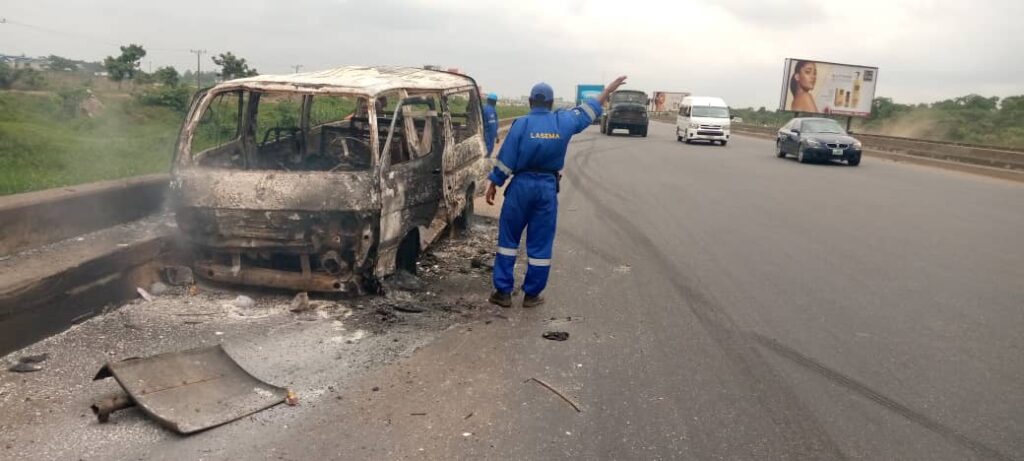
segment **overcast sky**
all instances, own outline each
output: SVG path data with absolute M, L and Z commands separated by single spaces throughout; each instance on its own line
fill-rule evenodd
M 352 64 L 440 65 L 463 68 L 486 90 L 508 95 L 524 95 L 533 83 L 544 80 L 553 85 L 557 94 L 570 99 L 576 83 L 599 83 L 621 73 L 630 75 L 629 87 L 649 91 L 666 90 L 724 97 L 733 107 L 777 107 L 785 57 L 795 57 L 879 67 L 878 94 L 909 103 L 928 102 L 971 93 L 1002 96 L 1024 93 L 1024 40 L 1020 22 L 1024 15 L 1024 0 L 863 0 L 859 1 L 763 0 L 668 1 L 526 0 L 362 0 L 214 1 L 179 0 L 164 2 L 108 0 L 72 1 L 6 1 L 0 10 L 0 53 L 50 55 L 92 60 L 118 54 L 117 44 L 139 43 L 149 51 L 142 68 L 172 65 L 183 71 L 196 65 L 189 48 L 203 48 L 215 53 L 230 51 L 245 58 L 262 73 L 291 73 L 291 65 L 302 64 L 307 71 Z M 203 56 L 204 69 L 212 66 L 208 56 Z

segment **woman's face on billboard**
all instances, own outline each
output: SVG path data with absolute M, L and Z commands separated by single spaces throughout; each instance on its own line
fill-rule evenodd
M 795 77 L 800 88 L 806 91 L 810 91 L 815 87 L 816 81 L 816 65 L 812 63 L 808 63 L 799 69 Z

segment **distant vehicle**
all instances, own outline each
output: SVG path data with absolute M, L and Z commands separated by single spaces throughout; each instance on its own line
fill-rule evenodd
M 722 98 L 714 97 L 691 96 L 683 99 L 678 113 L 676 131 L 678 141 L 689 143 L 695 140 L 706 140 L 712 143 L 717 141 L 724 147 L 730 138 L 730 115 L 728 106 Z
M 452 73 L 400 67 L 352 67 L 299 74 L 258 76 L 223 82 L 197 95 L 184 122 L 172 169 L 171 192 L 179 228 L 195 253 L 196 274 L 214 281 L 307 291 L 360 293 L 374 290 L 377 280 L 400 269 L 415 274 L 419 252 L 448 228 L 467 229 L 472 215 L 474 194 L 487 172 L 478 87 L 472 78 Z
M 849 166 L 856 166 L 860 163 L 862 152 L 862 143 L 851 136 L 834 120 L 825 118 L 794 118 L 778 131 L 776 146 L 776 156 L 783 159 L 788 155 L 795 155 L 800 163 L 815 161 L 845 160 Z
M 634 90 L 620 90 L 611 94 L 609 100 L 609 106 L 602 116 L 601 132 L 608 135 L 612 134 L 615 129 L 627 129 L 630 135 L 640 134 L 643 138 L 647 136 L 649 123 L 648 110 L 647 110 L 649 99 L 645 92 Z

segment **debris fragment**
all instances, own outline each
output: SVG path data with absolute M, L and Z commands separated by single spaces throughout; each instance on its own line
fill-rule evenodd
M 49 354 L 47 353 L 40 354 L 20 357 L 18 361 L 21 363 L 41 363 L 49 359 Z
M 168 289 L 167 285 L 161 282 L 154 282 L 150 288 L 150 293 L 158 296 L 164 294 Z
M 291 312 L 304 312 L 308 310 L 312 307 L 309 300 L 308 293 L 306 292 L 300 292 L 295 296 L 291 302 L 290 309 Z
M 231 303 L 235 306 L 241 308 L 250 308 L 255 306 L 255 301 L 251 298 L 247 296 L 243 295 L 238 295 Z
M 372 389 L 373 392 L 378 392 L 380 389 L 380 387 L 378 386 L 374 386 Z
M 426 413 L 410 413 L 411 416 L 425 416 L 428 414 Z
M 20 373 L 26 373 L 40 371 L 44 368 L 36 364 L 19 362 L 9 367 L 8 371 Z
M 124 390 L 128 398 L 161 424 L 179 433 L 188 434 L 227 423 L 285 402 L 288 393 L 286 389 L 270 385 L 256 378 L 240 367 L 220 346 L 216 346 L 162 354 L 144 358 L 134 358 L 108 363 L 96 374 L 94 381 L 114 377 Z M 118 409 L 123 407 L 115 398 L 109 408 Z M 97 406 L 96 415 L 100 417 L 104 406 Z
M 426 286 L 422 280 L 409 272 L 403 270 L 399 270 L 392 276 L 385 280 L 385 287 L 391 290 L 400 290 L 414 292 L 419 292 L 424 290 Z
M 471 267 L 475 269 L 480 269 L 493 270 L 494 266 L 493 257 L 489 255 L 487 256 L 480 256 L 474 257 L 471 261 Z
M 292 390 L 290 388 L 287 392 L 285 399 L 285 403 L 290 406 L 294 406 L 298 405 L 299 401 L 298 395 Z
M 172 286 L 186 286 L 195 284 L 193 272 L 190 267 L 186 266 L 167 266 L 163 268 L 163 276 L 166 283 Z
M 421 313 L 426 311 L 426 309 L 420 306 L 410 303 L 400 303 L 392 305 L 393 309 L 400 312 L 411 313 Z
M 108 423 L 110 414 L 119 410 L 135 406 L 135 402 L 131 400 L 129 396 L 122 393 L 113 395 L 96 400 L 90 407 L 100 423 Z
M 569 333 L 562 331 L 551 331 L 543 333 L 542 337 L 549 340 L 558 341 L 566 341 L 569 337 Z
M 528 379 L 524 382 L 534 381 L 546 388 L 558 396 L 574 408 L 577 412 L 581 412 L 580 406 L 573 401 L 561 392 L 556 389 L 545 382 L 538 378 L 533 377 Z
M 138 286 L 137 291 L 140 296 L 148 302 L 152 302 L 156 299 L 148 292 L 144 289 Z

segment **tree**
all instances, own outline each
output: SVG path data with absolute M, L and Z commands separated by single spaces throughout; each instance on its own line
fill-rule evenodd
M 110 79 L 118 82 L 119 86 L 123 80 L 131 80 L 138 72 L 141 59 L 147 54 L 144 48 L 134 43 L 129 45 L 120 47 L 121 55 L 116 58 L 109 56 L 104 59 L 104 66 L 107 70 Z
M 221 67 L 221 72 L 218 74 L 222 79 L 227 80 L 258 75 L 257 70 L 249 67 L 244 58 L 238 58 L 230 52 L 211 57 L 214 64 Z
M 50 55 L 47 59 L 47 68 L 53 71 L 74 71 L 78 69 L 78 62 L 74 60 L 54 55 Z
M 174 67 L 168 66 L 159 68 L 152 74 L 156 81 L 166 86 L 177 86 L 180 81 L 180 76 L 177 70 Z

